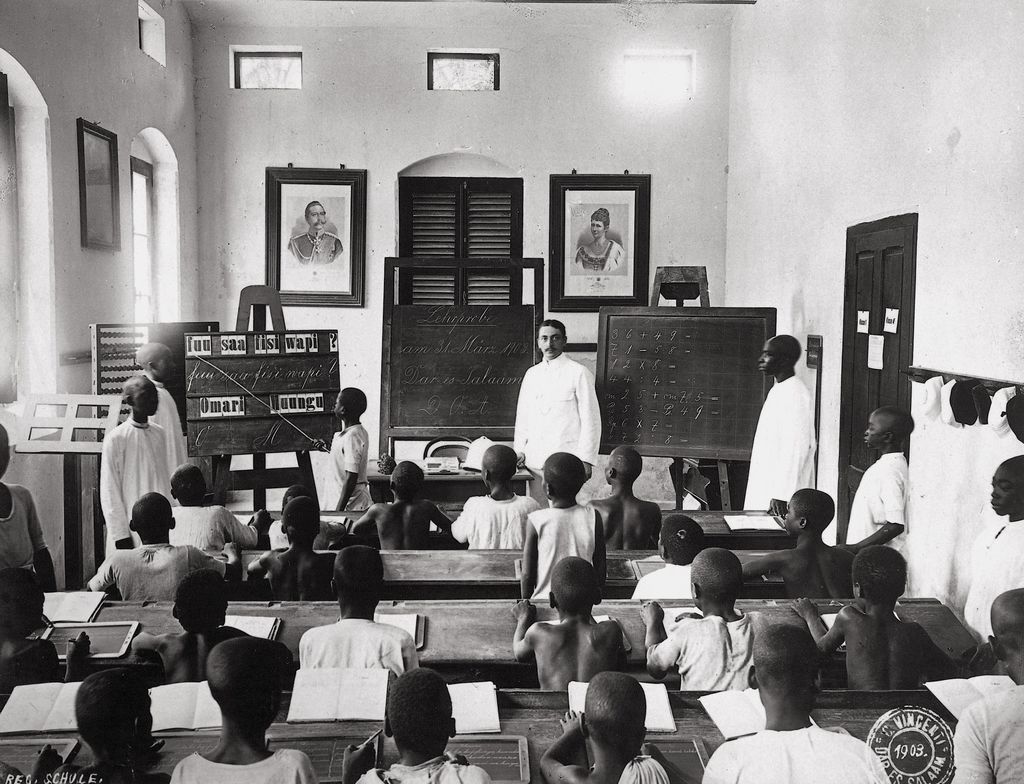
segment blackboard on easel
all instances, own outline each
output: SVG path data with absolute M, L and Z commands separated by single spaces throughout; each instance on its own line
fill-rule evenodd
M 380 450 L 389 450 L 394 440 L 430 439 L 440 436 L 487 436 L 496 440 L 512 440 L 518 395 L 524 373 L 537 361 L 536 334 L 543 316 L 543 262 L 539 259 L 515 259 L 387 258 L 385 271 L 380 432 Z
M 621 445 L 631 445 L 642 455 L 748 461 L 758 418 L 772 381 L 757 369 L 757 360 L 766 341 L 775 334 L 776 314 L 775 308 L 602 308 L 600 312 L 597 366 L 597 389 L 602 418 L 602 453 Z

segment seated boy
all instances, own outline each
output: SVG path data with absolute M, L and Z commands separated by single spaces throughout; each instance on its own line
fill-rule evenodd
M 694 558 L 691 569 L 692 591 L 695 604 L 703 612 L 703 617 L 684 617 L 670 623 L 670 632 L 666 634 L 663 609 L 656 601 L 643 605 L 642 616 L 646 624 L 647 672 L 659 680 L 675 669 L 681 677 L 681 690 L 718 690 L 746 688 L 754 640 L 768 623 L 761 612 L 743 613 L 735 609 L 735 602 L 742 585 L 742 572 L 739 560 L 732 552 L 719 548 L 709 548 L 702 551 Z
M 637 680 L 623 673 L 603 672 L 590 679 L 583 714 L 570 712 L 561 720 L 563 735 L 543 753 L 539 767 L 548 784 L 668 784 L 671 779 L 660 761 L 660 752 L 644 743 L 646 704 L 644 692 Z M 588 764 L 587 743 L 589 738 L 594 764 Z
M 338 552 L 335 558 L 333 586 L 339 606 L 340 620 L 334 624 L 309 629 L 301 637 L 299 647 L 300 667 L 305 669 L 330 667 L 351 668 L 386 668 L 399 675 L 407 670 L 419 667 L 414 639 L 405 631 L 389 624 L 374 622 L 374 614 L 381 595 L 383 580 L 383 565 L 379 551 L 366 546 L 352 545 Z
M 822 542 L 821 535 L 834 517 L 835 507 L 830 495 L 814 489 L 802 489 L 794 493 L 788 507 L 785 523 L 787 534 L 798 539 L 794 548 L 775 552 L 743 565 L 743 578 L 755 578 L 773 571 L 782 575 L 789 598 L 849 598 L 852 593 L 852 581 L 851 574 L 853 554 L 842 548 L 828 546 Z
M 394 738 L 399 758 L 388 770 L 374 769 L 374 744 L 347 747 L 344 753 L 342 783 L 348 784 L 490 784 L 491 778 L 482 768 L 460 762 L 445 750 L 449 739 L 457 734 L 450 695 L 446 683 L 439 674 L 429 669 L 420 668 L 406 672 L 393 682 L 389 690 L 384 730 L 386 735 Z
M 338 511 L 366 511 L 372 504 L 367 479 L 368 445 L 369 441 L 367 431 L 361 423 L 361 416 L 366 412 L 367 402 L 365 393 L 358 388 L 348 387 L 341 390 L 335 405 L 335 415 L 342 425 L 342 430 L 334 435 L 330 449 L 331 471 L 336 485 L 339 489 L 339 498 L 334 508 Z
M 181 505 L 174 510 L 175 524 L 169 535 L 171 545 L 190 545 L 204 551 L 221 551 L 227 542 L 235 542 L 241 550 L 255 547 L 260 533 L 255 524 L 257 517 L 247 525 L 241 524 L 235 516 L 224 507 L 216 505 L 203 506 L 207 490 L 205 479 L 199 467 L 191 464 L 178 466 L 171 478 L 171 495 Z
M 89 637 L 83 632 L 73 641 L 68 641 L 66 671 L 61 670 L 55 645 L 48 640 L 29 639 L 29 635 L 43 627 L 46 622 L 43 617 L 44 593 L 30 571 L 17 568 L 0 569 L 0 694 L 9 694 L 15 686 L 63 680 L 68 682 L 81 680 L 89 650 Z
M 889 779 L 881 762 L 864 742 L 841 731 L 823 729 L 812 724 L 810 714 L 814 707 L 818 686 L 819 651 L 805 628 L 778 623 L 759 634 L 754 647 L 754 666 L 750 675 L 750 686 L 757 689 L 766 715 L 766 729 L 755 734 L 727 741 L 714 752 L 704 773 L 703 784 L 888 784 Z
M 882 546 L 871 546 L 862 550 L 853 561 L 854 592 L 864 600 L 863 608 L 849 604 L 840 610 L 831 629 L 826 632 L 814 603 L 807 599 L 798 600 L 795 610 L 804 618 L 823 655 L 831 654 L 845 641 L 847 645 L 846 663 L 849 689 L 870 690 L 899 690 L 921 688 L 922 681 L 955 676 L 956 672 L 952 663 L 918 623 L 902 621 L 895 616 L 895 605 L 906 586 L 906 562 L 898 551 Z
M 7 485 L 0 481 L 0 568 L 14 567 L 32 570 L 43 590 L 55 591 L 55 577 L 52 559 L 45 542 L 31 492 L 27 488 L 17 485 Z M 10 448 L 7 430 L 0 424 L 0 479 L 5 473 L 10 461 Z
M 352 534 L 358 536 L 371 536 L 376 533 L 382 550 L 427 549 L 430 522 L 434 524 L 443 531 L 450 532 L 452 521 L 431 501 L 417 498 L 424 485 L 424 474 L 419 466 L 409 461 L 401 461 L 391 475 L 390 485 L 396 499 L 394 503 L 380 503 L 372 505 L 352 528 Z
M 320 531 L 319 511 L 316 502 L 311 497 L 301 496 L 289 501 L 283 512 L 282 523 L 290 545 L 286 551 L 268 551 L 247 566 L 250 579 L 266 576 L 269 580 L 274 598 L 283 601 L 326 601 L 332 598 L 330 584 L 333 556 L 328 553 L 317 553 L 314 549 L 314 541 Z
M 659 545 L 659 552 L 665 563 L 664 568 L 642 576 L 639 580 L 632 596 L 633 599 L 692 599 L 690 565 L 695 557 L 704 547 L 704 532 L 700 525 L 688 516 L 680 514 L 666 515 L 661 527 Z
M 458 519 L 452 524 L 451 532 L 456 541 L 468 543 L 470 549 L 522 549 L 525 537 L 527 516 L 541 507 L 531 496 L 517 496 L 512 490 L 512 479 L 516 472 L 517 456 L 509 446 L 497 444 L 486 449 L 481 462 L 481 477 L 490 494 L 468 499 Z
M 517 660 L 523 662 L 536 659 L 540 689 L 565 691 L 570 681 L 588 681 L 600 671 L 625 669 L 626 657 L 621 628 L 615 621 L 595 622 L 592 616 L 593 606 L 601 602 L 601 591 L 593 566 L 583 558 L 569 557 L 557 562 L 552 577 L 551 606 L 559 611 L 558 624 L 536 623 L 536 608 L 527 600 L 520 600 L 511 610 L 518 623 L 513 637 L 513 651 Z
M 154 635 L 143 631 L 132 640 L 132 651 L 141 654 L 152 653 L 159 657 L 163 665 L 165 682 L 174 683 L 206 680 L 206 663 L 211 650 L 222 641 L 236 637 L 245 636 L 244 632 L 224 625 L 228 602 L 225 582 L 218 572 L 203 568 L 186 576 L 179 584 L 176 592 L 172 613 L 182 627 L 183 632 Z
M 274 550 L 283 550 L 288 548 L 289 543 L 281 520 L 274 521 L 267 510 L 261 509 L 256 512 L 248 524 L 260 530 L 266 529 L 268 531 L 269 549 Z M 298 497 L 312 497 L 311 493 L 304 485 L 296 484 L 287 488 L 283 495 L 281 504 L 282 512 L 291 500 Z
M 563 558 L 571 556 L 580 557 L 592 563 L 598 576 L 599 585 L 603 587 L 606 577 L 605 544 L 602 514 L 593 507 L 583 507 L 575 499 L 587 478 L 583 462 L 575 455 L 559 451 L 546 458 L 543 469 L 545 492 L 551 505 L 528 515 L 527 529 L 522 561 L 521 598 L 545 602 L 552 591 L 551 579 L 555 564 Z
M 265 732 L 275 719 L 280 706 L 282 685 L 290 669 L 291 656 L 284 644 L 264 639 L 244 637 L 223 642 L 212 651 L 207 662 L 207 674 L 210 691 L 221 710 L 222 722 L 219 742 L 210 750 L 201 754 L 197 752 L 181 760 L 175 768 L 171 780 L 172 784 L 280 784 L 316 784 L 317 776 L 310 760 L 304 752 L 286 748 L 268 749 Z M 286 739 L 279 744 L 288 746 Z
M 190 545 L 174 546 L 169 543 L 169 533 L 175 523 L 170 502 L 159 493 L 146 493 L 132 507 L 130 529 L 139 535 L 143 544 L 138 548 L 127 550 L 116 550 L 101 564 L 96 575 L 87 583 L 90 591 L 104 591 L 115 586 L 124 601 L 173 601 L 179 583 L 187 574 L 200 569 L 211 569 L 234 580 L 240 577 L 240 562 L 237 546 L 233 543 L 225 544 L 223 552 L 228 562 L 221 561 Z
M 606 548 L 610 550 L 634 550 L 654 548 L 661 521 L 661 510 L 656 503 L 640 500 L 634 495 L 633 487 L 642 472 L 642 458 L 631 446 L 619 446 L 611 452 L 605 472 L 606 481 L 612 488 L 612 496 L 589 502 L 601 515 L 604 525 Z
M 909 470 L 904 451 L 906 443 L 914 429 L 914 421 L 910 414 L 896 407 L 887 406 L 876 409 L 870 416 L 864 438 L 865 445 L 881 453 L 878 458 L 863 474 L 851 508 L 847 534 L 847 548 L 856 553 L 868 546 L 886 544 L 900 551 L 904 551 L 906 536 L 906 507 L 909 494 Z
M 992 634 L 989 639 L 996 657 L 1005 664 L 1007 673 L 1017 686 L 986 697 L 972 704 L 961 714 L 954 737 L 954 751 L 956 770 L 953 784 L 991 784 L 995 782 L 1017 782 L 1024 781 L 1024 696 L 1024 588 L 1001 593 L 992 604 L 991 613 Z

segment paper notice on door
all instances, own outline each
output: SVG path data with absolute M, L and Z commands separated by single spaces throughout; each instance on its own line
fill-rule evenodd
M 884 335 L 869 335 L 867 364 L 869 369 L 883 370 L 884 339 Z
M 870 311 L 865 311 L 857 310 L 857 333 L 868 334 L 869 330 Z
M 899 309 L 893 308 L 886 308 L 883 329 L 884 332 L 896 334 L 898 330 Z

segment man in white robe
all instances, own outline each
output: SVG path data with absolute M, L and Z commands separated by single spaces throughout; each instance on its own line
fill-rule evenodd
M 183 435 L 176 402 L 164 385 L 175 369 L 173 357 L 169 348 L 162 343 L 148 343 L 138 349 L 135 361 L 142 367 L 144 374 L 156 385 L 158 396 L 158 405 L 156 413 L 151 418 L 151 423 L 157 424 L 164 430 L 166 443 L 167 466 L 172 473 L 180 466 L 188 462 L 186 440 Z
M 142 542 L 129 528 L 132 507 L 145 493 L 158 492 L 171 501 L 170 482 L 170 471 L 167 466 L 167 453 L 164 429 L 148 420 L 157 411 L 158 399 L 156 386 L 146 376 L 133 376 L 124 383 L 124 400 L 132 407 L 132 414 L 128 419 L 106 435 L 103 443 L 100 476 L 100 501 L 106 524 L 106 553 L 108 557 L 115 549 L 131 549 Z
M 797 489 L 813 487 L 813 464 L 815 445 L 812 398 L 806 387 L 795 375 L 794 367 L 801 354 L 801 344 L 790 335 L 780 335 L 770 339 L 764 346 L 758 365 L 761 372 L 774 377 L 775 383 L 767 396 L 760 415 L 753 443 L 744 506 L 745 510 L 767 510 L 776 515 L 785 515 L 788 501 Z
M 543 354 L 542 362 L 530 368 L 524 376 L 518 400 L 514 439 L 514 446 L 520 467 L 524 465 L 531 473 L 530 494 L 545 509 L 549 504 L 543 488 L 543 466 L 546 459 L 555 452 L 569 452 L 581 458 L 590 477 L 600 444 L 601 422 L 593 375 L 582 365 L 563 355 L 567 335 L 563 324 L 556 320 L 544 320 L 539 328 L 537 343 Z

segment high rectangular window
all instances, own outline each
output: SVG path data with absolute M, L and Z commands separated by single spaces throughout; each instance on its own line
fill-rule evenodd
M 281 51 L 277 50 L 245 51 L 233 49 L 233 87 L 237 89 L 302 89 L 302 51 Z
M 163 18 L 147 3 L 143 0 L 138 0 L 138 19 L 139 47 L 144 53 L 164 66 L 166 65 L 165 23 Z
M 498 91 L 500 87 L 500 71 L 499 54 L 495 52 L 428 52 L 427 75 L 427 90 L 469 91 Z

